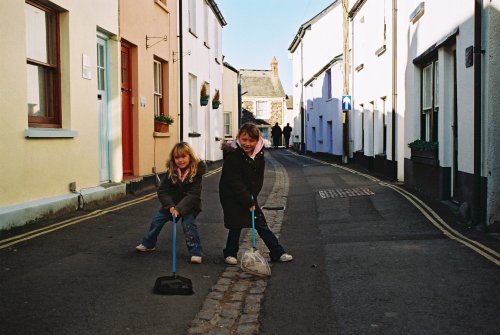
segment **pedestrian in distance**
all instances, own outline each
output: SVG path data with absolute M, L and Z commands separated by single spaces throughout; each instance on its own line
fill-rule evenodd
M 287 124 L 283 129 L 283 133 L 285 141 L 285 148 L 289 148 L 289 142 L 292 130 L 292 127 L 291 127 L 288 122 Z
M 268 226 L 264 215 L 258 203 L 258 196 L 263 186 L 265 165 L 264 152 L 264 141 L 258 128 L 253 124 L 247 123 L 242 126 L 235 141 L 223 143 L 222 147 L 223 153 L 223 163 L 221 176 L 219 184 L 219 196 L 223 210 L 225 227 L 229 229 L 225 248 L 223 254 L 226 263 L 235 266 L 238 262 L 237 256 L 239 248 L 239 241 L 242 228 L 251 228 L 252 210 L 254 210 L 255 228 L 269 250 L 269 254 L 272 261 L 288 262 L 293 260 L 292 256 L 286 252 Z
M 201 211 L 201 203 L 202 177 L 206 170 L 204 162 L 200 160 L 190 145 L 185 142 L 181 142 L 174 145 L 169 155 L 166 174 L 157 191 L 158 198 L 161 204 L 161 208 L 153 217 L 149 230 L 143 239 L 141 244 L 136 247 L 137 251 L 144 252 L 156 250 L 156 243 L 159 234 L 166 222 L 173 221 L 174 216 L 177 222 L 181 221 L 187 247 L 191 256 L 190 261 L 195 264 L 200 264 L 202 261 L 202 249 L 196 221 L 196 218 Z
M 278 123 L 276 122 L 274 126 L 271 129 L 271 133 L 273 140 L 273 144 L 274 148 L 278 148 L 282 134 L 282 130 Z

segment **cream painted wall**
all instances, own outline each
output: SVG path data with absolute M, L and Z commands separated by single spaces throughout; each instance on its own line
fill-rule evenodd
M 238 131 L 238 119 L 239 115 L 238 110 L 238 73 L 229 68 L 225 66 L 223 68 L 223 90 L 224 94 L 221 99 L 223 103 L 219 108 L 223 108 L 224 112 L 231 112 L 231 138 L 236 138 Z
M 152 174 L 154 167 L 159 173 L 166 170 L 166 161 L 171 148 L 179 140 L 178 129 L 179 125 L 178 112 L 178 63 L 173 61 L 177 58 L 178 44 L 176 22 L 176 1 L 168 1 L 166 7 L 159 1 L 151 1 L 145 2 L 133 0 L 120 0 L 120 39 L 132 44 L 132 69 L 133 85 L 132 90 L 133 102 L 133 146 L 134 175 L 141 176 Z M 174 122 L 169 128 L 169 136 L 154 135 L 154 62 L 155 56 L 168 64 L 168 80 L 164 80 L 168 87 L 168 94 L 166 98 L 168 102 L 168 109 L 164 112 L 174 118 Z M 166 35 L 168 40 L 153 38 L 146 42 L 146 37 L 162 37 Z M 145 99 L 146 103 L 144 107 L 140 105 L 141 99 Z M 153 46 L 146 49 L 146 43 Z
M 61 13 L 61 34 L 62 108 L 63 128 L 78 131 L 78 137 L 65 139 L 49 138 L 28 139 L 23 136 L 27 126 L 26 99 L 27 94 L 26 83 L 26 54 L 25 3 L 14 0 L 2 1 L 0 38 L 2 44 L 10 47 L 0 49 L 0 59 L 10 61 L 1 63 L 2 75 L 0 82 L 0 106 L 2 113 L 0 140 L 4 145 L 4 161 L 1 165 L 0 190 L 0 207 L 69 193 L 68 183 L 75 181 L 78 189 L 99 186 L 97 122 L 97 107 L 95 74 L 96 56 L 96 27 L 101 27 L 113 35 L 118 33 L 117 0 L 103 2 L 95 0 L 80 2 L 59 0 L 53 2 L 69 12 Z M 82 79 L 82 54 L 90 55 L 93 68 L 93 80 Z M 116 55 L 111 55 L 111 59 L 116 59 Z

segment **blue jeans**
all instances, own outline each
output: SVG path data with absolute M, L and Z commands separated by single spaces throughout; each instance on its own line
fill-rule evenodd
M 263 217 L 256 217 L 255 222 L 255 228 L 259 235 L 266 245 L 270 252 L 269 254 L 272 261 L 277 261 L 284 252 L 284 248 L 279 244 L 278 240 L 274 234 L 269 228 L 266 221 Z M 224 258 L 227 258 L 229 256 L 236 257 L 239 249 L 239 243 L 241 231 L 243 229 L 229 229 L 226 245 L 226 248 L 223 250 Z
M 191 256 L 202 256 L 202 249 L 199 235 L 196 223 L 196 218 L 194 214 L 190 214 L 180 218 L 188 250 Z M 148 232 L 142 241 L 142 244 L 148 248 L 152 248 L 156 246 L 158 236 L 161 230 L 167 221 L 172 221 L 172 215 L 158 211 L 153 218 Z

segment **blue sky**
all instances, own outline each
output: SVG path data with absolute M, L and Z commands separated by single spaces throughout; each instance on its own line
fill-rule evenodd
M 215 0 L 227 23 L 222 32 L 223 37 L 222 46 L 224 60 L 237 69 L 255 69 L 268 70 L 273 56 L 277 58 L 279 65 L 280 77 L 286 93 L 292 95 L 292 61 L 288 57 L 288 48 L 301 25 L 316 15 L 334 1 L 331 0 Z

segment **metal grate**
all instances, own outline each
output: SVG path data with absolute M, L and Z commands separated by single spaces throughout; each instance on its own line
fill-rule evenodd
M 318 192 L 320 196 L 322 199 L 335 198 L 340 198 L 360 196 L 367 196 L 376 194 L 369 189 L 367 188 L 349 188 L 347 189 L 335 189 L 319 190 Z

